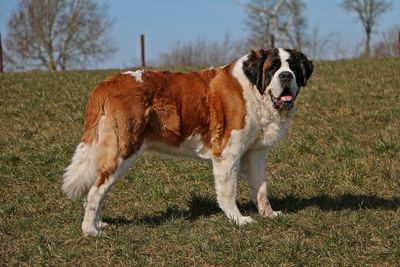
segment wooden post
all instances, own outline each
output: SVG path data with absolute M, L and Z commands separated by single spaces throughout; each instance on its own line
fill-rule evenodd
M 3 72 L 3 51 L 2 47 L 1 32 L 0 34 L 0 73 Z
M 141 34 L 140 38 L 141 50 L 141 62 L 142 68 L 146 67 L 145 60 L 145 47 L 144 34 Z
M 275 48 L 275 43 L 274 36 L 271 32 L 270 37 L 270 48 Z
M 400 30 L 398 33 L 398 46 L 397 44 L 398 48 L 397 46 L 398 49 L 397 54 L 398 52 L 398 56 L 400 56 Z

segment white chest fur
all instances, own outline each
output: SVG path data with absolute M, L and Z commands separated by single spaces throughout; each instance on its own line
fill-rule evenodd
M 261 95 L 257 89 L 253 86 L 242 71 L 242 65 L 244 60 L 246 60 L 246 56 L 238 60 L 233 70 L 233 75 L 237 78 L 243 89 L 243 94 L 246 104 L 246 121 L 244 130 L 247 134 L 248 145 L 250 149 L 269 148 L 278 140 L 285 136 L 288 126 L 288 121 L 292 115 L 293 111 L 282 114 L 272 107 L 271 101 L 268 95 Z

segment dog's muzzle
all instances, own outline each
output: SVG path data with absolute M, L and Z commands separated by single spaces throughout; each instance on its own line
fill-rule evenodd
M 290 90 L 287 86 L 283 91 L 279 97 L 274 97 L 270 89 L 269 91 L 268 91 L 274 108 L 277 109 L 291 110 L 294 106 L 294 97 L 290 91 Z

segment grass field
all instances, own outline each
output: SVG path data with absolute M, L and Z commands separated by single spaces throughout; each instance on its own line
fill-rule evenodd
M 80 227 L 83 214 L 82 202 L 67 199 L 60 191 L 61 176 L 70 159 L 82 133 L 85 104 L 91 88 L 114 71 L 38 72 L 0 74 L 0 265 L 90 266 L 94 265 L 215 266 L 327 266 L 400 266 L 400 59 L 360 60 L 333 62 L 316 62 L 315 71 L 307 89 L 303 89 L 297 101 L 297 113 L 286 138 L 275 146 L 269 157 L 268 166 L 272 207 L 285 212 L 286 216 L 273 219 L 260 218 L 251 203 L 243 180 L 239 184 L 238 204 L 242 212 L 256 219 L 257 224 L 240 227 L 232 225 L 218 208 L 215 199 L 210 165 L 183 159 L 171 159 L 148 153 L 141 158 L 110 192 L 103 208 L 104 219 L 111 224 L 105 231 L 106 235 L 96 238 L 83 238 Z

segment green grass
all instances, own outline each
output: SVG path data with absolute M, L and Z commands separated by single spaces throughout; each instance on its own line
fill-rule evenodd
M 9 73 L 0 76 L 0 265 L 124 265 L 185 266 L 189 265 L 224 266 L 288 266 L 309 265 L 350 266 L 381 265 L 395 266 L 400 264 L 400 104 L 400 59 L 384 60 L 360 60 L 333 62 L 316 62 L 315 72 L 307 88 L 303 89 L 297 101 L 298 112 L 285 139 L 276 145 L 269 156 L 270 191 L 272 206 L 285 212 L 286 216 L 275 219 L 262 219 L 250 202 L 247 189 L 241 180 L 239 184 L 238 202 L 241 212 L 258 220 L 257 224 L 241 227 L 231 225 L 216 204 L 210 165 L 183 159 L 171 159 L 148 153 L 142 157 L 108 194 L 103 211 L 104 219 L 111 224 L 100 238 L 83 238 L 80 229 L 83 211 L 81 202 L 68 200 L 60 191 L 61 177 L 82 134 L 85 103 L 92 88 L 113 71 L 86 71 L 51 73 L 47 72 Z

